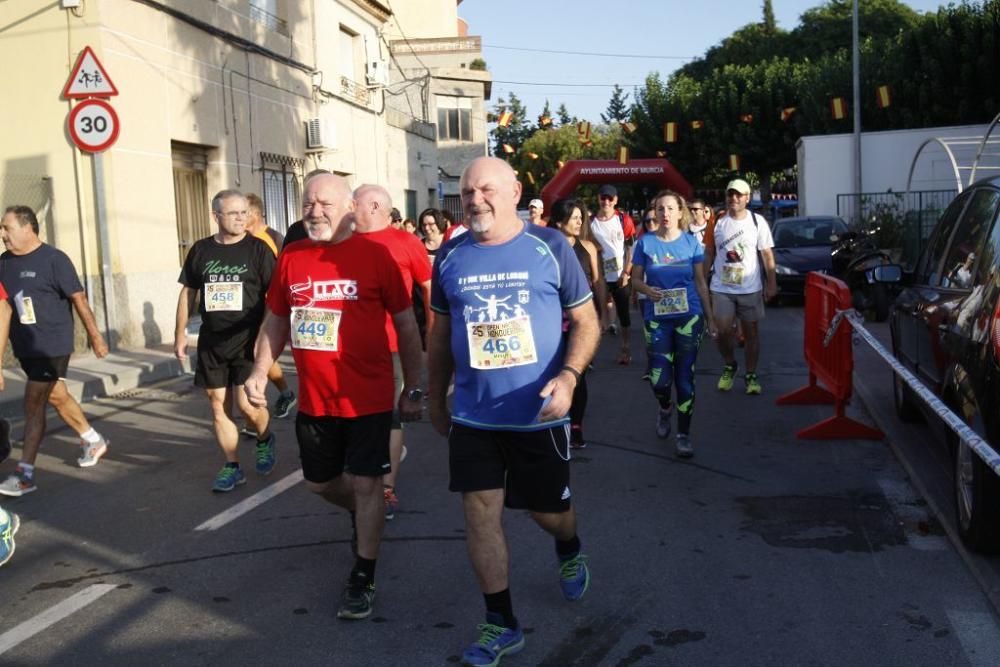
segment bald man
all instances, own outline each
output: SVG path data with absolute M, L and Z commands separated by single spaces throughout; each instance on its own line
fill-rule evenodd
M 384 246 L 389 250 L 400 270 L 408 293 L 413 294 L 414 283 L 423 293 L 425 307 L 428 311 L 426 322 L 432 322 L 429 312 L 431 265 L 425 247 L 415 235 L 392 226 L 392 201 L 387 189 L 377 185 L 362 185 L 355 192 L 355 232 Z M 398 502 L 396 487 L 404 447 L 403 426 L 395 413 L 389 442 L 391 470 L 383 477 L 383 491 L 386 520 L 394 520 Z M 393 356 L 394 379 L 397 394 L 405 390 L 414 401 L 423 401 L 423 392 L 418 386 L 405 386 L 399 358 L 398 337 L 391 317 L 386 318 L 386 331 Z
M 400 342 L 400 360 L 406 387 L 417 388 L 420 376 L 421 346 L 410 298 L 400 272 L 390 252 L 384 246 L 352 232 L 355 204 L 350 187 L 342 177 L 324 173 L 309 180 L 303 199 L 304 225 L 310 241 L 287 245 L 280 255 L 267 299 L 268 310 L 256 343 L 254 368 L 245 386 L 250 403 L 266 407 L 267 372 L 290 338 L 299 381 L 299 408 L 296 418 L 296 432 L 304 476 L 308 489 L 350 512 L 355 533 L 356 559 L 343 593 L 338 619 L 362 619 L 372 614 L 375 596 L 375 565 L 385 522 L 382 477 L 390 469 L 389 444 L 394 404 L 402 421 L 418 419 L 423 405 L 404 392 L 395 397 L 391 356 L 385 318 L 390 317 Z
M 598 346 L 600 331 L 590 289 L 574 252 L 559 230 L 525 224 L 516 213 L 522 187 L 508 164 L 496 158 L 478 158 L 465 169 L 459 182 L 468 231 L 440 248 L 433 270 L 431 304 L 436 316 L 428 337 L 430 418 L 435 429 L 449 440 L 450 489 L 463 495 L 468 550 L 486 605 L 486 623 L 480 626 L 480 635 L 461 657 L 465 665 L 495 665 L 503 655 L 521 650 L 525 636 L 514 614 L 509 589 L 509 554 L 502 525 L 502 508 L 528 510 L 540 527 L 555 538 L 560 584 L 565 600 L 577 600 L 585 593 L 591 577 L 578 535 L 569 482 L 569 408 L 576 385 Z M 455 386 L 451 413 L 445 401 L 453 372 Z M 569 335 L 562 334 L 563 312 L 569 320 Z

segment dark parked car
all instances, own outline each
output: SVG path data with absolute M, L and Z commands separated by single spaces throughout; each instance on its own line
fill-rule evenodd
M 913 273 L 904 279 L 904 288 L 893 305 L 890 322 L 894 355 L 995 449 L 1000 446 L 1000 260 L 1000 176 L 981 181 L 961 193 L 946 209 L 931 235 Z M 947 445 L 953 464 L 956 509 L 960 536 L 972 548 L 986 552 L 1000 549 L 1000 480 L 975 452 L 966 447 L 898 377 L 894 377 L 894 397 L 897 414 L 906 421 L 918 418 L 921 412 Z
M 811 271 L 829 272 L 831 268 L 831 253 L 833 238 L 843 236 L 848 230 L 846 223 L 838 217 L 832 216 L 785 217 L 774 222 L 772 230 L 775 245 L 773 250 L 776 266 L 776 277 L 780 296 L 803 296 L 806 275 Z

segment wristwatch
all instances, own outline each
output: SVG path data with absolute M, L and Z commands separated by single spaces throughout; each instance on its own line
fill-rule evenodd
M 424 391 L 419 388 L 413 388 L 405 392 L 407 399 L 413 402 L 418 402 L 422 400 L 424 396 Z

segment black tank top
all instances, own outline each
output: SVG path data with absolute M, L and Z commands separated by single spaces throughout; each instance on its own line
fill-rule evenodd
M 583 270 L 589 284 L 593 285 L 594 277 L 592 273 L 591 256 L 578 239 L 572 246 Z

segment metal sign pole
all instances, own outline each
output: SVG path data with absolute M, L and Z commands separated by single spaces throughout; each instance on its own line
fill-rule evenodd
M 860 54 L 859 31 L 859 15 L 858 0 L 853 0 L 853 7 L 852 39 L 853 83 L 854 149 L 854 162 L 855 224 L 861 223 L 862 205 L 862 161 L 861 138 L 861 110 L 860 87 Z
M 104 299 L 105 331 L 105 338 L 110 350 L 114 351 L 117 347 L 114 334 L 117 321 L 115 307 L 115 297 L 110 252 L 110 245 L 107 226 L 107 209 L 105 197 L 105 182 L 103 162 L 103 156 L 101 152 L 93 153 L 94 180 L 98 238 L 100 246 L 101 276 Z

